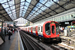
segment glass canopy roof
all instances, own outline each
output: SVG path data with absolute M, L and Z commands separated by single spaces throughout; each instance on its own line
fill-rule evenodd
M 27 18 L 27 19 L 31 20 L 32 19 L 37 15 L 46 9 L 53 4 L 52 0 L 39 0 L 39 1 L 32 11 L 30 13 Z M 15 5 L 14 1 L 15 2 L 14 0 L 0 0 L 0 2 L 5 9 L 7 13 L 8 13 L 12 20 L 16 19 L 17 18 L 16 14 Z M 20 3 L 21 1 L 20 6 L 20 12 L 19 17 L 24 17 L 27 10 L 30 4 L 31 0 L 21 0 Z M 59 0 L 55 0 L 53 1 L 57 1 Z M 33 16 L 32 18 L 30 17 Z M 39 11 L 38 12 L 38 10 L 39 10 Z
M 66 11 L 72 8 L 75 8 L 75 1 L 67 0 L 0 0 L 0 2 L 6 11 L 9 15 L 12 20 L 16 19 L 20 17 L 22 17 L 32 22 L 35 22 L 40 20 L 43 19 L 47 18 L 62 12 L 65 11 Z M 61 11 L 61 9 L 62 9 L 62 10 Z

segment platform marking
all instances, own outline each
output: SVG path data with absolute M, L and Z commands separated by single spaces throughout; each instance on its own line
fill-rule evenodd
M 9 49 L 10 50 L 14 50 L 15 48 L 16 40 L 17 32 L 12 43 Z
M 19 30 L 18 32 L 18 50 L 20 50 L 20 42 L 19 37 L 20 39 L 19 34 Z
M 22 50 L 24 50 L 24 49 L 21 37 L 19 32 L 18 31 L 19 35 L 21 44 L 20 42 L 20 44 L 22 48 Z

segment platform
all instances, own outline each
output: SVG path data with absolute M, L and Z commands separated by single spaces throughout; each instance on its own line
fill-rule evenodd
M 21 39 L 19 33 L 19 31 L 12 34 L 14 35 L 11 36 L 11 40 L 8 40 L 8 36 L 5 37 L 5 43 L 4 43 L 0 46 L 0 50 L 24 50 L 23 47 Z
M 62 33 L 61 32 L 60 37 L 62 41 L 62 43 L 60 44 L 65 45 L 63 46 L 67 48 L 74 49 L 75 50 L 75 37 L 69 36 L 64 36 L 64 33 Z M 74 32 L 75 34 L 75 31 Z M 72 33 L 73 33 L 73 32 L 72 31 Z
M 61 38 L 70 40 L 75 42 L 75 35 L 73 36 L 64 36 L 64 33 L 61 33 L 60 36 Z M 71 32 L 69 33 L 71 34 L 75 34 L 75 31 Z

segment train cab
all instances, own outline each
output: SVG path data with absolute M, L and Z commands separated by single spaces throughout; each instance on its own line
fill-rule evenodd
M 57 22 L 51 21 L 47 21 L 49 22 L 44 23 L 43 28 L 43 36 L 46 38 L 54 38 L 59 37 L 59 24 Z

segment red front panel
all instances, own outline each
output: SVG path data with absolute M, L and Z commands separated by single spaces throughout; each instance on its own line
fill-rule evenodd
M 44 38 L 50 38 L 51 35 L 47 35 L 45 31 L 45 25 L 48 23 L 50 23 L 50 21 L 48 21 L 44 23 L 43 26 L 43 34 Z
M 46 38 L 54 38 L 59 37 L 59 34 L 56 35 L 56 24 L 54 24 L 58 22 L 52 23 L 50 22 L 55 22 L 53 21 L 48 21 L 44 23 L 43 28 L 43 36 Z M 50 35 L 47 35 L 46 32 L 45 28 L 46 30 L 45 25 L 48 23 L 50 23 L 50 31 Z

